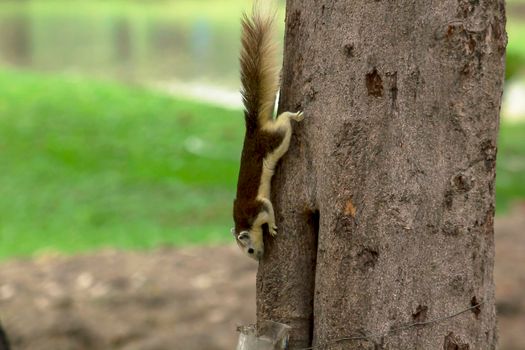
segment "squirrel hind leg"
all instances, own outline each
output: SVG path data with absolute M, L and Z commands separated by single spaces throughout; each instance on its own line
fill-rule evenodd
M 295 113 L 291 112 L 284 112 L 278 115 L 278 116 L 276 119 L 276 121 L 283 120 L 281 121 L 292 119 L 298 122 L 304 120 L 304 115 L 302 111 L 299 111 Z
M 292 119 L 298 122 L 304 120 L 304 115 L 302 111 L 294 113 L 290 112 L 284 112 L 278 115 L 276 119 L 270 121 L 263 126 L 263 130 L 271 132 L 280 132 L 285 131 L 285 133 L 291 128 L 290 121 Z

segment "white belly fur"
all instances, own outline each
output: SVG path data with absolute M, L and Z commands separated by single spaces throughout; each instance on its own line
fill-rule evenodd
M 274 151 L 270 153 L 264 158 L 263 163 L 263 167 L 260 181 L 260 185 L 258 191 L 258 196 L 263 198 L 270 199 L 271 187 L 271 181 L 275 171 L 276 164 L 280 159 L 287 151 L 289 147 L 291 135 L 291 128 L 287 128 L 284 138 L 282 142 Z

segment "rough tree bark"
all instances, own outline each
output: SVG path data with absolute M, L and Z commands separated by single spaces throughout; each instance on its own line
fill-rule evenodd
M 362 335 L 369 339 L 342 341 L 322 349 L 494 349 L 496 340 L 493 279 L 494 247 L 493 225 L 496 142 L 503 80 L 506 42 L 504 0 L 355 1 L 343 0 L 288 0 L 281 110 L 305 110 L 305 122 L 296 126 L 290 149 L 278 168 L 273 185 L 273 194 L 280 235 L 275 239 L 268 238 L 266 255 L 259 266 L 257 285 L 258 320 L 268 319 L 293 325 L 291 349 L 320 345 L 340 337 Z M 410 323 L 429 321 L 455 313 L 480 303 L 478 307 L 446 320 L 400 330 L 395 329 Z

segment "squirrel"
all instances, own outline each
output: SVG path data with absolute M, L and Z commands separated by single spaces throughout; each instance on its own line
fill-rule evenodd
M 250 18 L 244 12 L 241 23 L 242 27 L 240 60 L 241 92 L 243 100 L 246 131 L 241 157 L 236 196 L 233 205 L 233 217 L 235 226 L 231 231 L 238 245 L 245 254 L 256 260 L 260 260 L 264 255 L 263 225 L 267 224 L 269 232 L 273 237 L 277 234 L 277 229 L 273 206 L 270 200 L 271 180 L 277 163 L 288 150 L 292 132 L 291 118 L 299 123 L 304 119 L 303 112 L 284 112 L 274 119 L 273 112 L 277 93 L 279 89 L 279 68 L 277 64 L 276 43 L 272 37 L 274 16 L 262 14 L 255 4 Z

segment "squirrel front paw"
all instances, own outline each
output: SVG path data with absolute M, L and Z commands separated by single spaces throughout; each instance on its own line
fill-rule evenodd
M 269 231 L 271 235 L 271 236 L 275 237 L 277 235 L 277 231 L 278 227 L 275 225 L 270 225 L 269 227 Z

